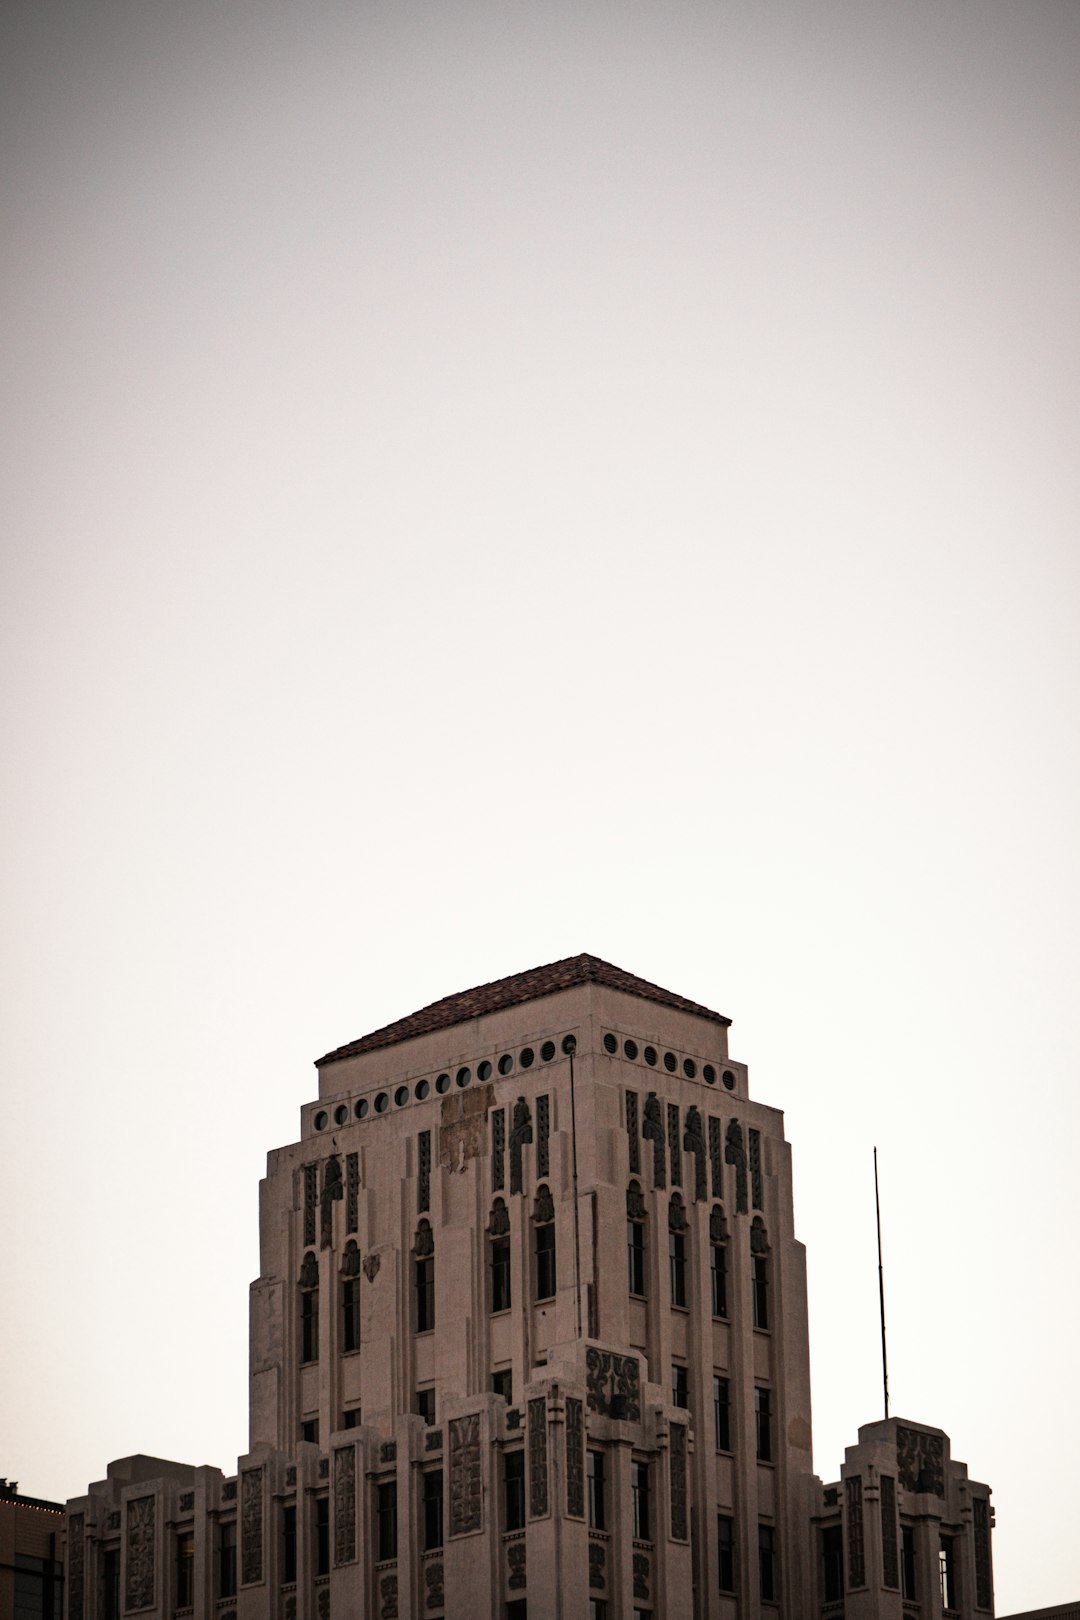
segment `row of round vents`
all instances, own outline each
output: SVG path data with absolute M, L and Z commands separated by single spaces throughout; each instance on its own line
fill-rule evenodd
M 478 1064 L 475 1077 L 482 1082 L 491 1081 L 496 1066 L 500 1076 L 508 1076 L 516 1066 L 513 1054 L 503 1053 L 495 1066 L 487 1059 Z M 371 1100 L 361 1097 L 354 1105 L 355 1118 L 362 1121 L 372 1110 L 377 1114 L 384 1114 L 390 1107 L 390 1093 L 382 1090 Z M 436 1094 L 445 1094 L 451 1088 L 450 1072 L 441 1072 L 432 1083 L 424 1078 L 415 1083 L 411 1095 L 418 1101 L 423 1101 L 430 1095 L 433 1083 Z M 517 1066 L 526 1071 L 534 1065 L 537 1053 L 527 1045 L 518 1055 Z M 410 1099 L 410 1087 L 402 1083 L 393 1093 L 393 1104 L 399 1108 L 406 1106 Z M 458 1069 L 453 1079 L 456 1086 L 463 1089 L 472 1082 L 472 1070 L 466 1066 Z M 349 1119 L 350 1105 L 338 1104 L 333 1111 L 334 1125 L 343 1126 Z M 552 1061 L 556 1054 L 556 1044 L 548 1039 L 540 1048 L 540 1060 L 545 1063 Z M 623 1053 L 629 1061 L 638 1061 L 639 1049 L 633 1038 L 623 1041 Z M 320 1110 L 314 1115 L 313 1124 L 316 1131 L 325 1131 L 331 1119 L 328 1111 Z M 649 1066 L 655 1066 L 660 1058 L 654 1046 L 646 1045 L 639 1054 Z M 619 1044 L 616 1035 L 607 1032 L 603 1039 L 604 1050 L 610 1055 L 617 1053 Z M 685 1058 L 681 1065 L 686 1078 L 697 1078 L 697 1065 L 692 1058 Z M 712 1064 L 704 1064 L 701 1077 L 711 1086 L 717 1082 L 717 1072 Z M 561 1042 L 562 1053 L 569 1056 L 577 1049 L 574 1035 L 566 1035 Z M 668 1050 L 663 1057 L 664 1068 L 674 1073 L 678 1067 L 678 1058 Z M 735 1076 L 729 1069 L 722 1074 L 723 1085 L 730 1090 L 735 1087 Z

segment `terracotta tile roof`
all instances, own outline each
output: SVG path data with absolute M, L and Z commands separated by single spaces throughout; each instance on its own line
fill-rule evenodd
M 448 996 L 404 1018 L 334 1050 L 316 1061 L 319 1066 L 391 1045 L 587 983 L 595 983 L 727 1026 L 731 1020 L 716 1012 L 655 985 L 591 955 L 581 954 Z

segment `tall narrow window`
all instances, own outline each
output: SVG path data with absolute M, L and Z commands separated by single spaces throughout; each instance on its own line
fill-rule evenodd
M 397 1558 L 397 1491 L 396 1482 L 378 1485 L 377 1498 L 377 1525 L 378 1557 L 380 1561 L 384 1561 Z
M 342 1281 L 342 1347 L 345 1352 L 356 1351 L 360 1346 L 360 1284 L 358 1278 L 350 1277 Z
M 940 1573 L 941 1600 L 943 1609 L 950 1611 L 958 1609 L 956 1572 L 953 1537 L 942 1536 L 940 1542 L 939 1567 Z
M 714 1374 L 713 1381 L 715 1445 L 717 1451 L 731 1451 L 730 1434 L 730 1383 L 727 1377 Z
M 499 1198 L 494 1201 L 488 1227 L 490 1310 L 494 1313 L 509 1309 L 511 1305 L 511 1263 L 508 1213 L 503 1199 Z
M 284 1583 L 295 1583 L 297 1575 L 296 1508 L 294 1504 L 284 1506 L 282 1513 L 282 1579 Z
M 428 1426 L 434 1425 L 436 1416 L 436 1408 L 435 1391 L 433 1387 L 417 1390 L 416 1401 L 416 1411 Z
M 631 1181 L 627 1193 L 628 1286 L 631 1294 L 640 1297 L 645 1296 L 645 1211 L 644 1200 L 639 1183 Z
M 177 1533 L 176 1542 L 176 1603 L 178 1608 L 194 1607 L 194 1534 L 191 1530 Z
M 758 1461 L 768 1462 L 772 1460 L 772 1428 L 771 1393 L 769 1389 L 757 1387 L 755 1393 L 756 1453 Z
M 843 1539 L 841 1526 L 834 1526 L 822 1530 L 821 1544 L 823 1567 L 823 1586 L 824 1600 L 828 1602 L 840 1600 L 844 1595 L 844 1582 Z
M 218 1525 L 217 1546 L 217 1594 L 219 1598 L 228 1598 L 236 1595 L 236 1521 L 232 1520 Z
M 689 1403 L 688 1368 L 684 1365 L 672 1363 L 672 1404 L 679 1408 L 688 1409 Z
M 435 1275 L 434 1242 L 430 1224 L 426 1219 L 422 1219 L 418 1226 L 414 1248 L 415 1310 L 415 1332 L 421 1333 L 433 1330 L 435 1326 Z
M 105 1551 L 102 1562 L 102 1575 L 104 1606 L 104 1620 L 120 1620 L 120 1553 L 119 1548 Z
M 674 1193 L 669 1204 L 669 1264 L 671 1305 L 681 1307 L 687 1306 L 686 1273 L 686 1239 L 687 1221 L 681 1195 Z
M 728 1515 L 719 1515 L 717 1522 L 717 1540 L 718 1552 L 719 1590 L 723 1593 L 733 1593 L 735 1589 L 735 1558 L 734 1519 Z
M 648 1463 L 634 1460 L 631 1466 L 631 1488 L 632 1526 L 634 1539 L 646 1541 L 651 1539 L 650 1475 Z
M 901 1526 L 901 1576 L 902 1598 L 917 1602 L 915 1535 L 913 1526 Z
M 518 1449 L 504 1453 L 504 1527 L 507 1532 L 525 1528 L 525 1455 L 523 1450 Z
M 534 1210 L 536 1299 L 542 1300 L 554 1297 L 556 1290 L 556 1249 L 553 1199 L 547 1186 L 542 1184 L 538 1189 Z
M 769 1328 L 768 1267 L 768 1242 L 764 1224 L 760 1217 L 754 1217 L 750 1233 L 753 1327 L 764 1330 Z
M 502 1368 L 492 1373 L 491 1380 L 492 1392 L 505 1401 L 508 1405 L 512 1403 L 513 1377 L 511 1368 Z
M 443 1544 L 443 1474 L 440 1469 L 423 1474 L 423 1504 L 424 1548 L 429 1551 L 441 1548 Z
M 728 1314 L 727 1271 L 727 1229 L 725 1217 L 719 1205 L 714 1205 L 710 1215 L 710 1273 L 712 1314 L 714 1318 L 726 1318 Z
M 309 1251 L 304 1260 L 300 1275 L 300 1314 L 301 1362 L 306 1363 L 318 1361 L 319 1324 L 319 1280 L 318 1265 L 314 1253 Z
M 315 1571 L 317 1576 L 328 1575 L 330 1570 L 329 1541 L 329 1498 L 324 1496 L 315 1499 Z
M 778 1580 L 776 1546 L 776 1533 L 773 1526 L 759 1523 L 758 1541 L 759 1547 L 759 1587 L 760 1595 L 763 1600 L 775 1600 L 778 1595 Z
M 600 1451 L 588 1450 L 587 1457 L 588 1520 L 589 1528 L 603 1531 L 606 1527 L 604 1456 Z

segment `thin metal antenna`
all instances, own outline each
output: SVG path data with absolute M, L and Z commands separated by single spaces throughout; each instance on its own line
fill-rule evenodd
M 884 1415 L 887 1420 L 889 1416 L 889 1396 L 886 1343 L 885 1304 L 884 1296 L 880 1205 L 878 1173 L 877 1151 L 876 1145 L 873 1150 L 874 1162 L 876 1222 L 877 1228 L 878 1270 L 884 1401 Z

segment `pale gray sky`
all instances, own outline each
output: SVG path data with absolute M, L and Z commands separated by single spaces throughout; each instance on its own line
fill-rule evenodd
M 295 1138 L 319 1053 L 450 991 L 585 949 L 726 1012 L 755 1097 L 784 1107 L 794 1150 L 797 1230 L 808 1246 L 817 1470 L 835 1478 L 846 1445 L 880 1408 L 871 1146 L 881 1151 L 894 1411 L 948 1429 L 957 1455 L 995 1489 L 998 1611 L 1075 1597 L 1077 1087 L 1080 959 L 1078 553 L 1080 10 L 1075 4 L 568 3 L 9 0 L 0 12 L 0 150 L 4 184 L 3 549 L 3 1079 L 0 1469 L 43 1496 L 65 1498 L 135 1449 L 230 1467 L 246 1442 L 246 1287 L 257 1272 L 257 1185 L 267 1149 Z

